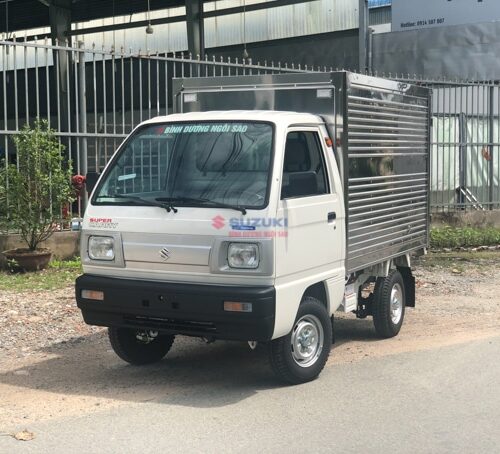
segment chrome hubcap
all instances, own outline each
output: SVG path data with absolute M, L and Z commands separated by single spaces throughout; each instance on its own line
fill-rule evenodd
M 292 331 L 291 342 L 292 357 L 297 364 L 302 367 L 308 367 L 314 364 L 317 360 L 322 352 L 324 341 L 324 332 L 320 321 L 316 316 L 308 314 L 300 318 L 296 323 Z
M 391 291 L 390 302 L 391 319 L 393 324 L 397 325 L 400 321 L 402 316 L 403 310 L 403 294 L 402 289 L 399 283 L 395 283 Z

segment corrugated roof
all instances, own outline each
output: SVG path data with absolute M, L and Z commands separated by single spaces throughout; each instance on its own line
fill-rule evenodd
M 6 3 L 0 4 L 0 33 L 40 28 L 49 26 L 49 7 L 40 0 L 9 0 L 8 5 L 8 28 L 6 28 L 5 7 Z M 72 12 L 72 22 L 82 22 L 109 17 L 127 15 L 147 11 L 147 0 L 66 0 L 71 4 Z M 184 6 L 186 0 L 150 0 L 151 10 L 156 10 Z M 336 21 L 345 22 L 344 9 L 350 9 L 343 5 L 344 0 L 338 0 L 334 4 L 342 7 L 335 19 Z M 391 5 L 392 0 L 369 0 L 369 7 L 372 8 Z M 207 31 L 210 31 L 210 20 L 207 20 Z M 219 18 L 220 21 L 231 20 L 231 18 Z M 59 4 L 64 4 L 65 0 L 58 0 Z M 339 26 L 332 29 L 350 28 Z M 206 3 L 213 3 L 213 0 L 206 0 Z M 304 6 L 304 8 L 311 8 L 311 6 Z M 257 12 L 253 14 L 265 14 Z
M 6 11 L 4 3 L 0 4 L 0 32 L 10 32 L 45 27 L 49 26 L 49 8 L 39 0 L 12 0 L 8 2 L 8 31 L 6 28 Z M 115 15 L 125 15 L 147 11 L 147 0 L 81 0 L 77 1 L 73 0 L 71 4 L 73 22 L 81 22 L 108 17 Z M 185 5 L 185 0 L 150 0 L 151 10 L 156 10 Z M 61 4 L 65 2 L 60 1 Z

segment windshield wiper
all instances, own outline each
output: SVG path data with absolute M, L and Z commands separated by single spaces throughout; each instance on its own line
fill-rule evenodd
M 178 197 L 159 197 L 154 199 L 159 202 L 182 203 L 194 203 L 199 204 L 205 206 L 220 208 L 226 208 L 235 210 L 240 211 L 244 215 L 246 215 L 247 211 L 245 207 L 239 205 L 233 204 L 228 204 L 211 200 L 204 198 Z M 173 208 L 173 205 L 169 205 Z
M 177 209 L 169 203 L 157 203 L 161 201 L 153 201 L 141 198 L 141 197 L 124 194 L 112 194 L 110 195 L 102 195 L 97 197 L 97 199 L 104 198 L 114 198 L 127 199 L 133 201 L 138 202 L 142 205 L 159 207 L 164 209 L 168 212 L 172 211 L 177 214 Z

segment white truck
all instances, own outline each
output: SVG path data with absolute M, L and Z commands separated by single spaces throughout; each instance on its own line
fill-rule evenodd
M 95 185 L 81 227 L 81 252 L 84 274 L 76 280 L 76 301 L 87 324 L 107 326 L 112 347 L 122 359 L 134 365 L 160 361 L 171 348 L 176 335 L 196 336 L 211 341 L 219 339 L 265 343 L 273 369 L 282 380 L 295 385 L 318 377 L 330 354 L 334 311 L 353 312 L 360 318 L 372 316 L 377 334 L 384 339 L 399 334 L 406 307 L 415 305 L 415 281 L 411 272 L 410 255 L 424 253 L 429 241 L 429 91 L 423 87 L 346 72 L 329 73 L 201 78 L 174 80 L 175 114 L 151 119 L 139 125 L 117 150 Z

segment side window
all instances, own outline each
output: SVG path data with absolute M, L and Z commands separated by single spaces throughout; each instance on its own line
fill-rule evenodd
M 295 131 L 289 133 L 286 140 L 282 184 L 281 199 L 311 196 L 324 194 L 329 192 L 326 175 L 324 159 L 318 135 L 315 131 Z

